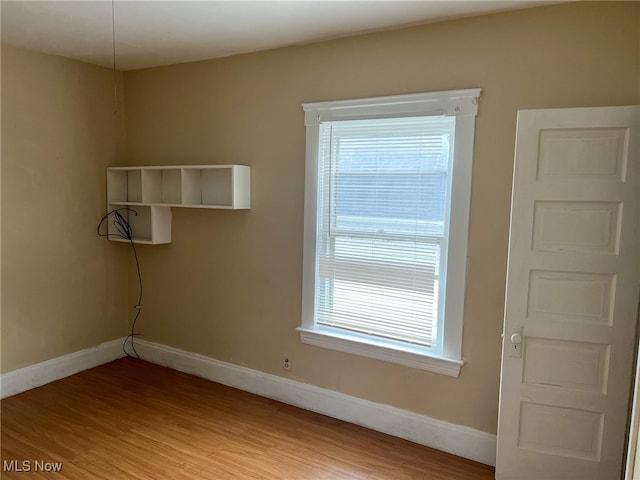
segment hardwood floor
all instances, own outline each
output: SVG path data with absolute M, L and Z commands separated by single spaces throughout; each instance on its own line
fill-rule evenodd
M 494 474 L 490 467 L 383 434 L 142 361 L 122 359 L 1 401 L 1 435 L 2 479 L 11 479 L 202 479 L 381 480 L 404 480 L 408 479 L 449 480 L 492 479 Z M 62 464 L 61 472 L 42 471 L 55 469 L 58 462 Z

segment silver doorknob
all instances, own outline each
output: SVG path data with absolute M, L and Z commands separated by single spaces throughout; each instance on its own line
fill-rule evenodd
M 517 333 L 515 333 L 511 335 L 510 339 L 512 343 L 518 345 L 522 343 L 522 338 L 521 334 Z

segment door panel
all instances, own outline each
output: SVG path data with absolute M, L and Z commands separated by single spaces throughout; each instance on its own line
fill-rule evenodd
M 611 480 L 621 477 L 635 336 L 640 272 L 638 223 L 638 141 L 640 106 L 521 111 L 518 115 L 505 315 L 496 475 L 497 479 L 564 480 Z

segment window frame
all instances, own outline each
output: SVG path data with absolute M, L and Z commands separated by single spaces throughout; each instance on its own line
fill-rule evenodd
M 471 182 L 475 119 L 481 89 L 471 89 L 335 101 L 307 103 L 302 105 L 305 113 L 306 141 L 302 314 L 301 326 L 297 329 L 303 343 L 371 358 L 383 360 L 450 376 L 457 377 L 464 362 L 462 358 L 462 342 Z M 456 116 L 451 188 L 450 188 L 448 244 L 444 246 L 447 256 L 447 270 L 440 273 L 446 292 L 444 306 L 445 318 L 443 322 L 441 348 L 436 349 L 386 341 L 315 325 L 316 248 L 317 244 L 319 143 L 321 122 L 382 118 L 394 118 L 433 115 Z

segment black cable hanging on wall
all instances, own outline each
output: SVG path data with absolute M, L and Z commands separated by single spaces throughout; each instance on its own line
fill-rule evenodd
M 127 219 L 132 214 L 136 216 L 139 215 L 137 211 L 128 207 L 120 207 L 107 212 L 100 220 L 96 230 L 99 237 L 117 237 L 128 241 L 131 245 L 136 265 L 139 287 L 138 302 L 133 306 L 136 312 L 132 322 L 130 332 L 123 342 L 122 349 L 125 355 L 132 358 L 140 359 L 140 356 L 136 350 L 134 340 L 139 334 L 135 333 L 135 328 L 141 313 L 142 309 L 143 287 L 140 264 L 133 238 L 133 230 Z M 117 121 L 118 109 L 117 76 L 116 63 L 115 17 L 115 0 L 111 0 L 112 40 L 112 58 L 114 93 L 114 115 Z M 115 232 L 110 233 L 108 226 L 106 233 L 102 232 L 103 224 L 108 222 L 113 217 L 113 224 Z
M 139 294 L 137 303 L 134 307 L 136 313 L 132 323 L 130 332 L 125 339 L 122 346 L 123 351 L 126 356 L 140 360 L 140 356 L 136 350 L 134 342 L 135 337 L 140 335 L 135 332 L 135 327 L 141 313 L 142 309 L 143 287 L 140 264 L 133 238 L 133 231 L 130 224 L 125 217 L 131 214 L 138 216 L 137 211 L 128 207 L 122 207 L 110 211 L 102 217 L 97 227 L 97 234 L 101 237 L 114 237 L 121 238 L 128 241 L 131 245 L 136 265 L 139 287 Z M 115 229 L 115 233 L 109 233 L 108 228 L 106 233 L 102 233 L 102 225 L 109 221 L 110 217 L 113 217 L 113 224 Z M 130 349 L 127 349 L 127 344 L 129 344 Z
M 117 119 L 118 111 L 118 104 L 117 81 L 116 58 L 115 16 L 115 0 L 111 0 L 112 37 L 112 68 L 113 72 L 114 92 L 114 115 Z

